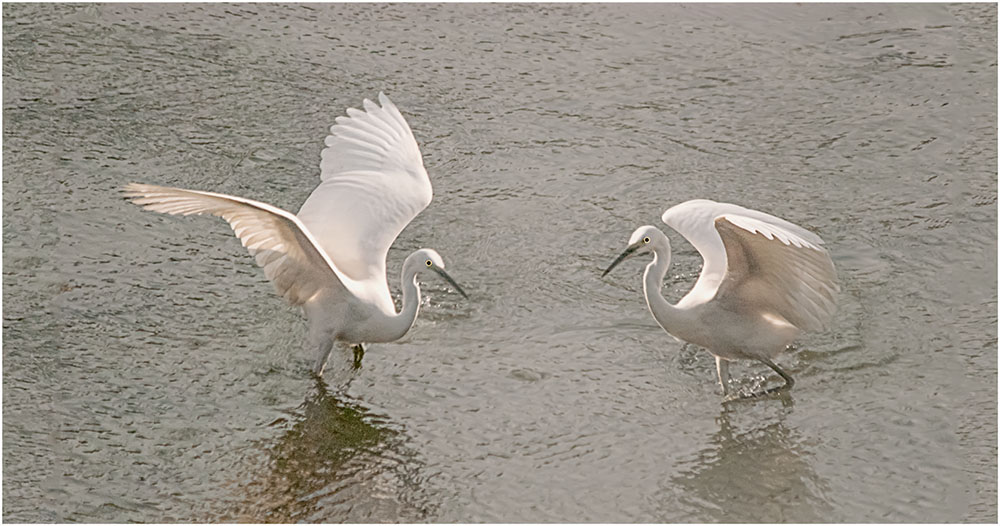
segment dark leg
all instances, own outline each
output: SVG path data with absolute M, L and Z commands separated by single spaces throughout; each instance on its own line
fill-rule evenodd
M 789 390 L 793 387 L 795 382 L 793 378 L 786 372 L 776 364 L 770 360 L 762 357 L 761 361 L 767 365 L 781 376 L 785 381 L 784 385 L 766 390 L 765 393 L 772 393 L 782 391 Z
M 360 369 L 362 364 L 362 360 L 365 352 L 365 350 L 362 344 L 357 344 L 352 347 L 353 351 L 353 366 L 355 370 Z
M 740 393 L 734 396 L 730 396 L 724 399 L 724 402 L 740 399 L 748 399 L 785 392 L 791 389 L 794 385 L 794 380 L 790 375 L 771 360 L 764 358 L 758 359 L 777 373 L 785 380 L 785 384 L 754 393 Z

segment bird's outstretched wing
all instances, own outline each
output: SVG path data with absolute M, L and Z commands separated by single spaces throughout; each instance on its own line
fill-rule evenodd
M 396 107 L 385 95 L 379 93 L 380 106 L 364 99 L 364 111 L 347 109 L 348 116 L 338 118 L 325 142 L 327 146 L 321 153 L 321 183 L 306 200 L 297 216 L 309 229 L 322 249 L 341 272 L 356 280 L 385 279 L 385 262 L 388 249 L 401 231 L 432 200 L 432 188 L 416 141 L 408 125 Z
M 834 265 L 827 251 L 820 246 L 814 233 L 809 239 L 784 227 L 761 219 L 737 214 L 724 214 L 713 221 L 725 247 L 727 258 L 727 272 L 719 287 L 717 296 L 739 305 L 752 306 L 777 313 L 801 330 L 821 330 L 832 316 L 835 309 L 836 294 L 839 290 Z
M 222 194 L 133 183 L 124 187 L 124 195 L 146 209 L 174 215 L 211 214 L 225 219 L 277 289 L 278 293 L 293 305 L 301 305 L 322 289 L 330 287 L 349 287 L 350 283 L 317 247 L 311 233 L 293 214 L 268 204 Z
M 754 219 L 772 225 L 776 228 L 814 246 L 819 246 L 824 243 L 818 236 L 790 222 L 763 212 L 728 203 L 721 203 L 705 199 L 697 199 L 684 202 L 667 209 L 661 217 L 664 222 L 683 236 L 697 250 L 704 260 L 701 272 L 695 286 L 678 304 L 707 302 L 715 296 L 719 286 L 725 277 L 728 263 L 726 249 L 714 222 L 716 218 L 726 214 Z

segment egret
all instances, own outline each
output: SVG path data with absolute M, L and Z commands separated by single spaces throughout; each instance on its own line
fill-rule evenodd
M 392 342 L 400 338 L 413 326 L 421 302 L 417 274 L 427 271 L 437 274 L 467 299 L 465 292 L 445 271 L 444 261 L 436 251 L 424 247 L 407 256 L 401 270 L 402 308 L 397 314 L 386 279 L 387 252 L 401 230 L 432 201 L 432 187 L 413 133 L 396 106 L 383 94 L 379 93 L 380 106 L 365 98 L 363 111 L 351 108 L 333 124 L 321 155 L 321 181 L 296 215 L 265 203 L 217 193 L 132 183 L 125 187 L 125 196 L 146 209 L 169 214 L 210 214 L 226 220 L 281 296 L 292 305 L 301 307 L 310 327 L 306 345 L 317 353 L 312 372 L 320 376 L 335 345 L 353 345 L 356 366 L 364 343 Z
M 703 258 L 703 266 L 694 287 L 673 306 L 661 294 L 662 281 L 671 264 L 671 247 L 667 236 L 655 226 L 640 226 L 631 236 L 628 246 L 603 273 L 602 278 L 624 260 L 637 254 L 652 252 L 654 260 L 646 266 L 643 278 L 644 295 L 650 312 L 659 325 L 676 339 L 703 347 L 716 357 L 717 372 L 724 396 L 729 400 L 729 361 L 740 359 L 761 361 L 777 373 L 786 381 L 783 385 L 737 398 L 747 398 L 791 389 L 794 379 L 773 361 L 802 331 L 822 330 L 832 317 L 839 288 L 833 263 L 819 236 L 778 217 L 736 205 L 699 199 L 685 202 L 665 210 L 662 220 L 691 243 Z

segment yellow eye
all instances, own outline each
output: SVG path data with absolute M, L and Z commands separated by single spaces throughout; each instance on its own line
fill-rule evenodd
M 645 237 L 644 239 L 643 237 L 643 243 L 647 244 L 650 243 L 650 239 L 649 237 Z
M 425 264 L 426 264 L 427 267 L 431 267 L 433 264 L 431 260 L 426 260 Z

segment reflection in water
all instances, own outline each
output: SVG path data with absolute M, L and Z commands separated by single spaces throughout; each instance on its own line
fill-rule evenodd
M 719 430 L 711 436 L 706 447 L 691 460 L 671 482 L 681 489 L 680 499 L 683 507 L 691 510 L 690 520 L 710 522 L 784 522 L 793 518 L 795 522 L 827 522 L 832 510 L 824 494 L 824 483 L 816 474 L 810 464 L 811 456 L 808 446 L 793 428 L 784 426 L 785 418 L 791 414 L 794 403 L 790 397 L 785 397 L 779 407 L 776 400 L 724 405 L 718 418 Z
M 5 3 L 3 11 L 3 520 L 8 522 L 291 521 L 475 520 L 481 518 L 666 521 L 773 520 L 997 522 L 997 4 L 348 4 L 97 4 Z M 435 300 L 405 342 L 371 349 L 346 396 L 316 392 L 298 409 L 311 386 L 305 380 L 313 350 L 301 352 L 302 318 L 283 303 L 226 226 L 191 218 L 159 221 L 118 198 L 119 186 L 138 179 L 239 194 L 297 211 L 318 177 L 317 139 L 341 110 L 381 90 L 405 103 L 440 199 L 401 233 L 387 264 L 398 270 L 407 251 L 439 241 L 477 298 L 453 307 Z M 721 416 L 711 361 L 699 348 L 680 353 L 644 311 L 639 274 L 599 280 L 604 258 L 637 223 L 656 222 L 666 206 L 700 196 L 778 210 L 827 238 L 844 282 L 833 329 L 808 339 L 810 348 L 782 360 L 803 378 L 793 411 L 772 400 L 735 405 Z M 678 238 L 676 266 L 664 292 L 675 299 L 696 279 L 701 256 Z M 324 376 L 335 393 L 343 375 L 333 369 Z
M 414 521 L 424 519 L 428 513 L 428 506 L 419 502 L 420 482 L 417 471 L 420 462 L 404 448 L 404 437 L 388 423 L 340 393 L 329 393 L 323 381 L 317 381 L 315 389 L 298 409 L 294 422 L 269 450 L 262 473 L 251 475 L 252 481 L 244 484 L 245 500 L 227 516 L 240 522 L 356 522 Z M 287 425 L 283 419 L 271 425 Z

